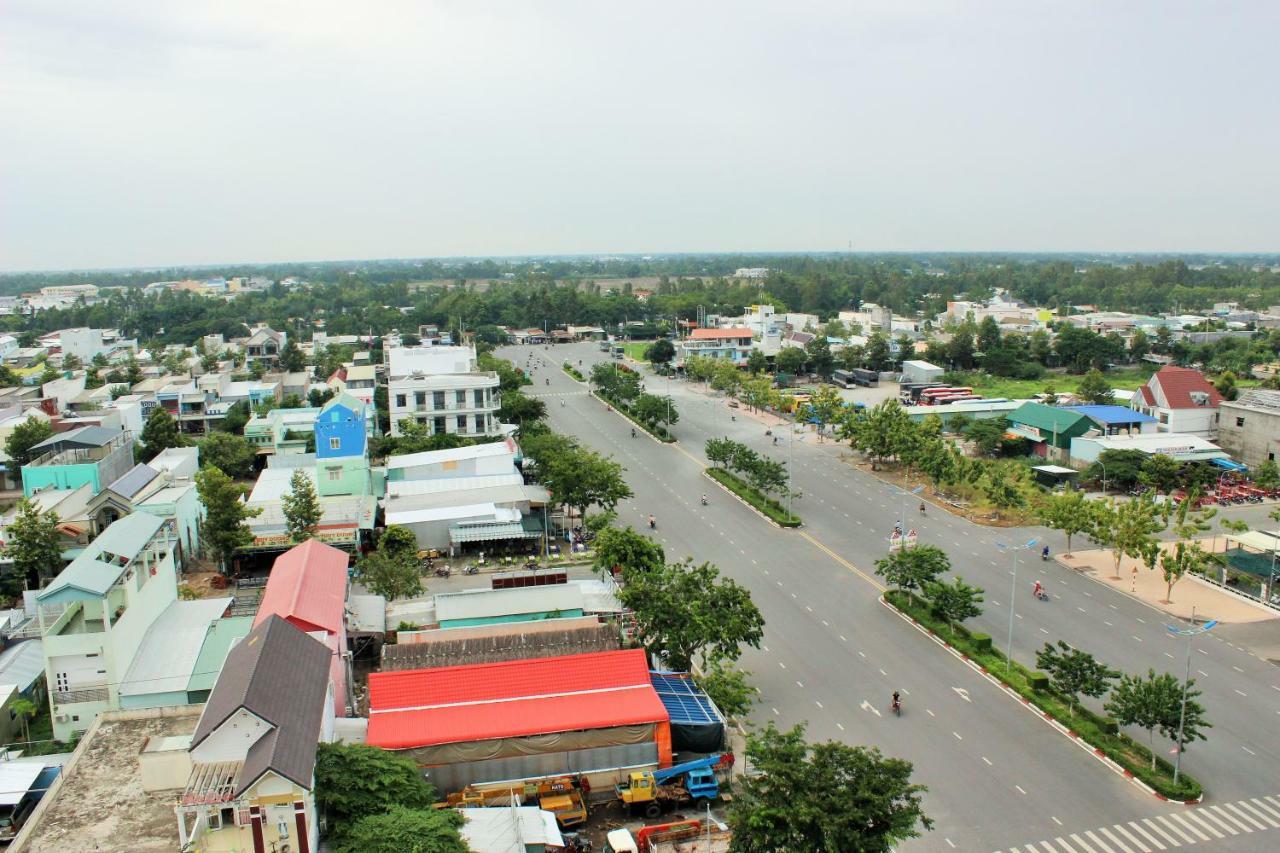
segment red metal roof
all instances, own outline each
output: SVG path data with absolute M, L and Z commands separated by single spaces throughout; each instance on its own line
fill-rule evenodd
M 369 676 L 370 718 L 366 743 L 392 749 L 669 721 L 669 715 L 650 682 L 644 651 L 636 649 L 408 671 L 374 673 Z
M 1221 396 L 1213 385 L 1207 381 L 1200 371 L 1194 369 L 1165 365 L 1152 378 L 1161 388 L 1169 409 L 1217 408 L 1222 401 Z M 1190 396 L 1191 392 L 1202 392 L 1208 395 L 1209 403 L 1205 406 L 1197 405 Z
M 737 338 L 750 338 L 754 335 L 751 329 L 743 327 L 732 327 L 728 328 L 707 328 L 695 329 L 691 332 L 690 337 L 697 340 L 711 340 Z
M 343 551 L 313 539 L 296 546 L 278 557 L 274 562 L 254 624 L 259 624 L 272 614 L 278 615 L 305 631 L 324 631 L 334 635 L 344 633 L 344 613 L 348 576 L 348 555 Z

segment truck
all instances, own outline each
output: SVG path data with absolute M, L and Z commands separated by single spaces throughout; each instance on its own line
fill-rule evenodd
M 728 754 L 714 754 L 706 757 L 686 762 L 661 770 L 631 772 L 626 782 L 615 785 L 616 797 L 632 814 L 641 813 L 650 818 L 659 816 L 665 810 L 689 801 L 697 805 L 716 799 L 719 795 L 719 786 L 715 768 L 728 766 L 733 760 Z
M 607 834 L 604 853 L 695 853 L 728 853 L 733 833 L 724 825 L 714 820 L 700 819 L 691 819 L 641 828 L 633 833 L 626 829 L 613 830 Z
M 458 792 L 447 795 L 444 802 L 436 804 L 436 808 L 461 808 L 506 805 L 512 803 L 537 803 L 542 810 L 553 812 L 561 829 L 569 829 L 586 823 L 588 815 L 581 779 L 571 776 L 554 776 L 527 780 L 470 785 Z

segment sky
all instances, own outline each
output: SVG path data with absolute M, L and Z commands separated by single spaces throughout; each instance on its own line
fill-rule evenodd
M 827 2 L 383 0 L 371 2 L 0 0 L 0 270 L 23 270 L 431 256 L 759 251 L 1280 251 L 1279 2 L 892 0 Z

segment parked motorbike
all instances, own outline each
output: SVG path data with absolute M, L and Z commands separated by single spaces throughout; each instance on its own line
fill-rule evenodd
M 474 565 L 468 565 L 464 567 L 463 572 L 464 575 L 477 575 L 479 572 L 479 567 Z
M 448 579 L 451 575 L 451 569 L 447 566 L 442 566 L 444 567 L 436 568 L 434 574 L 438 577 L 444 578 Z

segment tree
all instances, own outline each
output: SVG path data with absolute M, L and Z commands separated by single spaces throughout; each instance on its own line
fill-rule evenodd
M 198 442 L 200 459 L 206 464 L 210 464 L 236 479 L 247 478 L 252 474 L 254 461 L 256 454 L 251 444 L 240 435 L 219 431 L 214 431 Z
M 1000 327 L 994 316 L 987 314 L 979 324 L 976 343 L 978 350 L 985 355 L 1001 349 L 1002 339 Z
M 679 421 L 679 414 L 670 397 L 662 397 L 650 394 L 642 394 L 635 403 L 632 410 L 635 415 L 643 421 L 650 424 L 664 423 L 668 427 Z
M 1225 400 L 1235 400 L 1238 395 L 1237 384 L 1237 378 L 1234 372 L 1229 370 L 1223 372 L 1214 383 L 1215 388 Z
M 282 507 L 290 540 L 296 543 L 315 537 L 322 514 L 313 482 L 302 469 L 295 469 L 290 479 L 290 492 L 282 497 Z
M 17 578 L 22 578 L 29 588 L 36 589 L 43 585 L 44 581 L 53 577 L 64 564 L 62 556 L 61 534 L 58 529 L 59 517 L 53 510 L 42 511 L 34 501 L 24 497 L 18 501 L 14 518 L 5 531 L 4 555 L 14 562 L 13 575 Z M 21 590 L 5 589 L 6 594 L 15 595 Z
M 378 541 L 377 549 L 395 559 L 410 558 L 416 560 L 419 548 L 415 534 L 408 528 L 401 525 L 389 525 Z
M 750 409 L 759 410 L 778 403 L 779 395 L 770 376 L 761 373 L 752 375 L 741 383 L 739 396 Z
M 875 562 L 875 573 L 900 590 L 913 591 L 920 591 L 950 569 L 950 562 L 946 553 L 940 548 L 929 544 L 908 548 L 902 548 Z
M 1150 559 L 1155 540 L 1154 535 L 1164 529 L 1165 525 L 1158 508 L 1149 494 L 1145 493 L 1128 501 L 1109 500 L 1095 505 L 1095 525 L 1093 531 L 1094 538 L 1112 550 L 1114 563 L 1114 579 L 1120 579 L 1120 566 L 1124 556 L 1139 559 Z
M 335 846 L 336 853 L 466 853 L 471 849 L 463 839 L 459 829 L 464 823 L 463 815 L 456 809 L 412 809 L 393 804 L 386 812 L 365 815 L 344 831 Z
M 1037 666 L 1048 674 L 1054 687 L 1069 698 L 1070 712 L 1073 717 L 1081 695 L 1098 698 L 1107 692 L 1109 682 L 1119 677 L 1120 673 L 1112 670 L 1087 653 L 1059 640 L 1056 647 L 1048 642 L 1037 654 Z
M 746 750 L 750 765 L 756 772 L 739 781 L 727 815 L 733 831 L 732 849 L 744 853 L 772 853 L 776 851 L 858 851 L 862 853 L 887 853 L 902 842 L 920 835 L 919 827 L 928 831 L 933 823 L 922 811 L 922 797 L 927 788 L 910 782 L 913 766 L 905 760 L 884 757 L 879 750 L 831 741 L 815 745 L 805 741 L 803 724 L 780 732 L 770 720 L 765 729 L 749 734 Z
M 357 565 L 356 575 L 363 585 L 376 595 L 382 596 L 389 601 L 422 595 L 423 589 L 418 562 L 414 559 L 395 558 L 380 550 L 376 550 L 361 558 Z
M 252 413 L 247 400 L 241 400 L 229 407 L 223 419 L 217 426 L 217 430 L 236 435 L 243 435 L 244 429 Z
M 21 720 L 24 742 L 30 745 L 29 721 L 39 712 L 39 707 L 29 699 L 20 696 L 9 705 L 9 712 Z
M 325 403 L 335 396 L 334 389 L 325 387 L 327 388 L 313 388 L 309 390 L 307 397 L 307 403 L 309 407 L 316 408 L 323 407 Z
M 253 543 L 253 535 L 246 522 L 263 511 L 259 508 L 250 508 L 241 501 L 241 491 L 225 473 L 210 465 L 205 465 L 196 476 L 197 491 L 207 513 L 202 530 L 203 538 L 220 562 L 225 574 L 230 559 L 238 549 Z
M 1143 467 L 1147 458 L 1143 451 L 1131 450 L 1105 450 L 1099 455 L 1098 460 L 1086 470 L 1084 477 L 1089 480 L 1102 480 L 1105 476 L 1106 485 L 1127 491 L 1140 483 Z
M 1093 504 L 1085 496 L 1084 492 L 1072 488 L 1060 493 L 1047 495 L 1040 506 L 1039 515 L 1042 522 L 1049 528 L 1062 531 L 1067 536 L 1067 548 L 1066 555 L 1070 555 L 1073 535 L 1092 530 L 1095 520 Z
M 996 456 L 1003 446 L 1007 425 L 1006 419 L 1002 417 L 997 418 L 974 418 L 969 420 L 964 429 L 964 436 L 974 442 L 975 448 L 981 456 Z
M 725 437 L 707 439 L 705 446 L 705 453 L 709 462 L 714 466 L 727 467 L 728 462 L 732 459 L 737 443 Z
M 825 378 L 830 376 L 834 367 L 834 361 L 829 344 L 825 337 L 818 335 L 811 339 L 805 346 L 806 363 L 809 365 L 810 371 Z
M 782 348 L 775 357 L 775 362 L 778 372 L 794 376 L 802 371 L 807 360 L 807 354 L 803 348 L 791 346 Z
M 1269 459 L 1263 461 L 1255 470 L 1253 476 L 1254 483 L 1258 488 L 1269 490 L 1280 488 L 1280 469 L 1275 461 Z
M 924 589 L 925 595 L 929 598 L 931 607 L 938 616 L 945 619 L 954 631 L 956 624 L 981 615 L 983 609 L 979 606 L 983 601 L 983 590 L 966 584 L 961 578 L 957 577 L 950 584 L 937 581 L 926 582 Z
M 1100 370 L 1095 368 L 1088 371 L 1077 386 L 1077 395 L 1088 404 L 1114 404 L 1115 400 L 1112 387 L 1106 380 Z
M 1159 558 L 1159 565 L 1167 586 L 1165 604 L 1172 603 L 1172 587 L 1187 573 L 1199 574 L 1203 573 L 1211 566 L 1219 565 L 1223 558 L 1219 555 L 1205 552 L 1198 542 L 1178 541 L 1173 548 L 1161 551 Z
M 430 809 L 436 794 L 409 756 L 366 745 L 336 742 L 318 744 L 315 766 L 315 789 L 317 804 L 328 816 L 329 825 L 340 827 L 353 826 L 356 821 L 364 816 L 384 813 L 394 807 L 413 809 Z
M 149 461 L 166 449 L 187 446 L 187 441 L 179 432 L 177 421 L 160 405 L 152 410 L 145 423 L 141 436 L 143 461 Z
M 822 385 L 811 398 L 809 404 L 809 415 L 817 422 L 820 433 L 828 424 L 837 422 L 845 404 L 843 399 L 833 387 L 828 385 Z
M 1155 489 L 1160 492 L 1169 493 L 1182 484 L 1182 464 L 1168 455 L 1159 453 L 1149 456 L 1142 464 L 1138 480 L 1144 485 Z
M 768 368 L 768 362 L 766 357 L 760 349 L 753 348 L 748 355 L 745 367 L 749 374 L 757 374 L 766 372 Z
M 889 367 L 891 359 L 890 338 L 882 331 L 878 330 L 870 335 L 863 353 L 863 360 L 865 368 L 877 371 L 883 371 Z
M 640 573 L 662 569 L 665 565 L 664 550 L 660 544 L 629 527 L 624 528 L 606 527 L 598 533 L 592 545 L 595 558 L 593 567 L 600 572 L 620 571 Z
M 899 456 L 914 444 L 916 428 L 902 406 L 895 399 L 887 399 L 860 414 L 851 414 L 839 427 L 839 436 L 850 441 L 852 446 L 867 455 L 872 462 L 872 470 L 876 470 L 876 462 Z
M 304 370 L 306 366 L 305 358 L 295 339 L 289 338 L 280 352 L 279 361 L 281 369 L 287 372 L 299 372 Z
M 763 636 L 763 618 L 747 590 L 729 578 L 721 578 L 717 568 L 707 562 L 696 566 L 687 561 L 627 573 L 619 595 L 621 603 L 634 612 L 639 633 L 651 653 L 660 654 L 672 670 L 688 671 L 698 656 L 704 664 L 710 659 L 738 660 L 743 644 L 758 648 Z
M 1176 741 L 1178 728 L 1182 715 L 1183 684 L 1174 676 L 1166 673 L 1157 676 L 1152 668 L 1145 677 L 1124 675 L 1114 688 L 1104 708 L 1120 725 L 1138 727 L 1148 731 L 1152 771 L 1156 766 L 1156 753 L 1154 747 L 1154 732 L 1158 727 L 1167 738 Z M 1206 739 L 1201 729 L 1211 727 L 1204 719 L 1204 709 L 1196 699 L 1202 692 L 1193 688 L 1195 682 L 1193 678 L 1187 685 L 1186 716 L 1183 737 L 1184 745 L 1191 740 Z
M 668 338 L 660 338 L 646 348 L 645 353 L 646 360 L 653 364 L 662 365 L 668 364 L 674 359 L 676 352 L 674 345 Z
M 6 440 L 4 447 L 9 459 L 8 470 L 18 471 L 32 460 L 33 456 L 30 449 L 54 435 L 54 430 L 48 421 L 34 416 L 29 417 L 15 426 Z
M 618 502 L 633 495 L 623 476 L 623 467 L 618 463 L 595 452 L 575 444 L 567 451 L 547 459 L 538 459 L 538 466 L 541 481 L 549 490 L 556 501 L 578 510 L 583 518 L 589 505 L 597 505 L 607 510 L 613 510 Z
M 701 674 L 695 677 L 696 682 L 726 717 L 744 719 L 756 701 L 757 692 L 748 681 L 749 673 L 718 659 L 713 659 Z
M 62 365 L 63 369 L 67 371 L 71 371 L 83 369 L 84 365 L 83 360 L 78 356 L 73 353 L 65 355 Z

